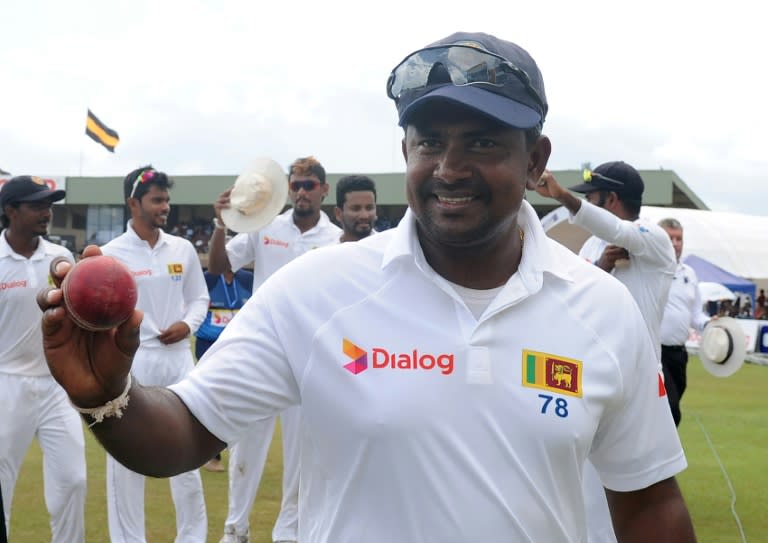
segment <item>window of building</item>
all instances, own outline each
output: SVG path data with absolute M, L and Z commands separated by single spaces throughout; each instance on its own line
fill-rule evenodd
M 124 206 L 88 206 L 87 213 L 86 244 L 93 244 L 102 245 L 123 233 L 124 229 Z
M 52 213 L 52 227 L 57 228 L 67 228 L 67 210 L 62 206 L 53 206 Z

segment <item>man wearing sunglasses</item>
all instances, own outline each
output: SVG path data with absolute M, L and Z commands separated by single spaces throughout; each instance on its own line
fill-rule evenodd
M 665 398 L 658 397 L 658 369 L 645 362 L 654 356 L 654 345 L 626 287 L 547 237 L 534 210 L 524 199 L 526 188 L 534 189 L 547 164 L 552 144 L 541 132 L 547 109 L 542 77 L 534 60 L 519 46 L 485 34 L 456 33 L 408 56 L 391 72 L 388 88 L 404 131 L 402 144 L 409 209 L 396 227 L 362 240 L 313 251 L 276 272 L 259 288 L 188 379 L 168 390 L 130 386 L 131 403 L 120 420 L 110 418 L 93 428 L 111 450 L 136 469 L 165 475 L 200 464 L 243 434 L 245 427 L 291 406 L 302 405 L 301 452 L 300 539 L 302 543 L 543 542 L 584 542 L 587 536 L 581 480 L 585 459 L 593 460 L 605 483 L 621 542 L 690 543 L 696 538 L 674 475 L 687 465 Z M 111 368 L 111 390 L 126 386 L 132 347 L 129 338 L 137 317 L 117 330 L 123 352 L 106 340 L 97 354 L 78 348 L 71 321 L 58 310 L 60 291 L 40 293 L 50 365 Z M 61 382 L 74 399 L 107 402 L 109 394 L 78 385 L 80 375 L 62 375 Z M 148 444 L 160 439 L 164 455 Z
M 224 245 L 225 229 L 221 220 L 221 209 L 229 205 L 229 190 L 222 194 L 214 205 L 216 215 L 215 226 L 209 249 L 209 272 L 215 274 L 231 269 L 235 271 L 252 263 L 254 268 L 254 290 L 279 269 L 311 249 L 337 244 L 342 233 L 341 229 L 332 223 L 321 206 L 329 191 L 324 166 L 312 156 L 294 160 L 289 169 L 289 196 L 292 206 L 260 231 L 238 234 Z M 229 461 L 229 499 L 228 514 L 221 543 L 247 543 L 249 536 L 249 516 L 255 499 L 274 430 L 275 417 L 270 417 L 253 426 L 250 431 L 231 447 Z M 283 444 L 283 483 L 281 509 L 273 529 L 273 542 L 297 542 L 298 519 L 300 412 L 299 407 L 292 407 L 280 413 L 281 429 Z
M 537 185 L 537 193 L 555 199 L 569 210 L 572 222 L 593 234 L 585 243 L 579 253 L 581 257 L 614 276 L 626 285 L 639 307 L 655 347 L 655 357 L 647 362 L 661 368 L 661 324 L 676 266 L 674 249 L 666 232 L 657 224 L 639 217 L 644 189 L 644 182 L 635 168 L 621 160 L 602 164 L 592 171 L 584 170 L 584 183 L 565 189 L 560 185 L 550 171 L 545 172 Z M 585 495 L 589 517 L 590 543 L 611 543 L 616 541 L 612 523 L 599 478 L 593 467 L 588 462 L 585 474 Z M 584 193 L 583 201 L 570 192 Z

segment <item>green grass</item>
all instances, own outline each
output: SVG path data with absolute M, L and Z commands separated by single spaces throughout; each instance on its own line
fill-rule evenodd
M 766 460 L 768 445 L 768 367 L 747 364 L 735 375 L 725 379 L 715 378 L 706 373 L 697 358 L 692 357 L 689 366 L 689 386 L 683 400 L 683 416 L 680 432 L 690 467 L 678 477 L 693 518 L 699 541 L 709 543 L 730 543 L 742 541 L 736 519 L 731 511 L 732 497 L 728 478 L 736 494 L 735 508 L 748 542 L 755 543 L 765 541 L 765 505 L 768 501 L 768 464 Z M 29 451 L 16 488 L 11 529 L 14 543 L 35 543 L 48 541 L 50 537 L 42 493 L 42 471 L 40 451 L 36 444 Z M 276 432 L 257 499 L 251 515 L 252 543 L 271 543 L 271 529 L 279 508 L 281 481 L 281 454 L 278 431 Z M 86 517 L 88 543 L 108 542 L 104 479 L 104 452 L 87 432 L 88 494 Z M 175 534 L 175 517 L 167 481 L 148 479 L 146 492 L 147 534 L 149 541 L 158 542 L 172 541 Z M 227 473 L 212 473 L 202 470 L 202 474 L 208 508 L 209 542 L 217 543 L 221 535 L 227 507 Z M 727 480 L 718 462 L 718 456 L 727 474 Z
M 15 543 L 43 543 L 50 540 L 50 531 L 43 496 L 42 455 L 36 441 L 31 447 L 21 471 L 15 492 L 11 524 L 11 541 Z M 280 433 L 278 423 L 275 433 L 254 507 L 250 515 L 251 543 L 270 543 L 272 527 L 279 510 L 281 496 L 282 474 Z M 107 519 L 105 471 L 105 453 L 90 432 L 86 432 L 86 450 L 88 470 L 88 490 L 86 508 L 86 542 L 91 543 L 105 543 L 109 541 Z M 147 478 L 145 491 L 146 535 L 149 542 L 172 542 L 175 536 L 175 513 L 167 480 Z M 227 513 L 227 490 L 228 478 L 226 472 L 216 473 L 201 470 L 206 501 L 208 520 L 208 543 L 217 543 L 222 536 L 224 523 Z M 226 450 L 223 454 L 223 461 L 229 461 Z
M 717 378 L 708 374 L 697 359 L 692 357 L 689 367 L 689 385 L 682 402 L 683 418 L 680 427 L 680 433 L 690 467 L 678 477 L 694 521 L 699 541 L 710 543 L 730 543 L 742 541 L 736 518 L 731 511 L 732 493 L 729 482 L 735 493 L 735 511 L 742 525 L 746 541 L 756 543 L 768 540 L 765 534 L 765 506 L 768 501 L 768 424 L 768 367 L 747 364 L 733 376 L 726 378 Z

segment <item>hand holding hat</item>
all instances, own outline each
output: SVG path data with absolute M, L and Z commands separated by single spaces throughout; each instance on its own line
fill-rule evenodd
M 728 377 L 740 369 L 744 362 L 746 351 L 746 339 L 741 326 L 736 319 L 728 317 L 720 317 L 709 322 L 702 333 L 699 343 L 699 357 L 708 372 L 717 377 Z
M 221 217 L 226 226 L 236 232 L 253 232 L 259 230 L 271 222 L 280 212 L 286 203 L 288 192 L 288 179 L 279 164 L 268 158 L 258 158 L 249 164 L 239 176 L 229 194 L 229 206 L 221 209 Z

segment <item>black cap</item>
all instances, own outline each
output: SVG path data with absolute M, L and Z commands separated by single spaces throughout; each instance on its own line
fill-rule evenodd
M 613 161 L 602 164 L 591 171 L 591 179 L 581 184 L 568 188 L 572 191 L 586 194 L 594 191 L 603 190 L 615 192 L 625 199 L 641 201 L 644 190 L 644 183 L 638 171 L 630 165 L 622 161 Z
M 61 200 L 65 197 L 65 190 L 51 190 L 45 180 L 39 177 L 33 176 L 18 176 L 10 179 L 1 186 L 0 193 L 0 211 L 8 204 L 24 202 L 31 202 L 49 199 L 53 202 Z
M 395 99 L 400 125 L 404 126 L 410 116 L 423 104 L 437 100 L 453 102 L 467 107 L 509 126 L 526 129 L 542 125 L 545 119 L 548 108 L 542 76 L 534 59 L 523 49 L 515 44 L 484 33 L 474 33 L 458 32 L 431 44 L 427 48 L 454 45 L 471 46 L 494 54 L 505 59 L 510 63 L 524 72 L 530 83 L 529 89 L 520 79 L 514 77 L 508 78 L 502 87 L 486 85 L 455 85 L 450 82 L 450 78 L 444 83 L 422 93 L 406 95 Z

